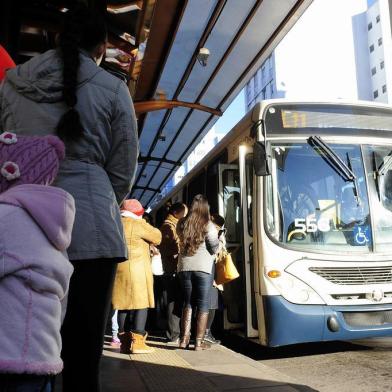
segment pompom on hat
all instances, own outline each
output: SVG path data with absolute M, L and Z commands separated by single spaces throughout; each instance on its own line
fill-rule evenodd
M 58 172 L 60 160 L 64 159 L 65 155 L 65 148 L 63 142 L 57 137 L 52 135 L 40 137 L 19 136 L 11 132 L 3 132 L 0 136 L 0 192 L 4 192 L 9 188 L 13 186 L 25 184 L 31 184 L 50 185 L 56 177 Z
M 121 209 L 132 213 L 136 215 L 137 216 L 142 216 L 144 213 L 144 209 L 142 205 L 138 200 L 134 199 L 128 199 L 123 202 L 122 207 Z

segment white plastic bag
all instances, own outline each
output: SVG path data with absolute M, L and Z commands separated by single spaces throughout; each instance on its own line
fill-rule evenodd
M 163 268 L 161 255 L 160 253 L 152 256 L 151 261 L 151 266 L 153 275 L 158 276 L 160 276 L 164 274 Z

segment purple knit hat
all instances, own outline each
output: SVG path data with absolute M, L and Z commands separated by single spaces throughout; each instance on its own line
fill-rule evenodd
M 56 177 L 59 167 L 59 161 L 63 159 L 65 155 L 65 148 L 63 142 L 57 137 L 52 135 L 41 137 L 18 136 L 11 132 L 5 132 L 0 135 L 0 193 L 13 186 L 25 184 L 33 184 L 50 185 Z

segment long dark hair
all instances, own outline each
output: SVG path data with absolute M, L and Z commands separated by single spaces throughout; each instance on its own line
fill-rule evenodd
M 59 47 L 61 56 L 63 63 L 63 99 L 68 107 L 68 109 L 60 119 L 57 128 L 57 133 L 60 138 L 66 141 L 75 141 L 79 140 L 83 133 L 83 128 L 81 122 L 79 113 L 75 107 L 77 103 L 77 94 L 78 74 L 80 62 L 79 55 L 79 49 L 84 49 L 89 52 L 107 40 L 107 28 L 103 17 L 99 14 L 89 9 L 84 4 L 79 4 L 75 9 L 71 10 L 66 13 L 62 32 L 59 38 Z
M 205 237 L 207 233 L 207 226 L 210 219 L 209 205 L 207 200 L 203 195 L 199 194 L 194 197 L 190 210 L 187 216 L 179 221 L 177 228 L 177 232 L 179 237 L 181 254 L 191 256 L 195 254 L 199 246 L 205 241 Z

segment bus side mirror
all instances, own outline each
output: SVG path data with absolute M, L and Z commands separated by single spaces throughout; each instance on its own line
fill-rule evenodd
M 253 150 L 253 164 L 256 177 L 257 176 L 266 176 L 271 174 L 271 147 L 269 143 L 264 144 L 264 143 L 259 141 L 254 144 Z

